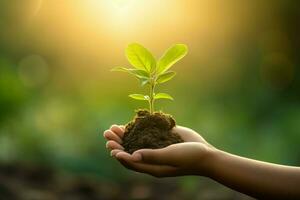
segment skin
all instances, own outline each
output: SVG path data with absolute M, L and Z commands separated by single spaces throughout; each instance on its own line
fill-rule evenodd
M 176 144 L 160 149 L 143 149 L 135 151 L 132 155 L 125 152 L 122 146 L 122 138 L 124 134 L 124 126 L 112 125 L 110 129 L 104 132 L 104 136 L 107 140 L 106 147 L 111 151 L 111 155 L 117 159 L 124 167 L 134 171 L 148 174 L 157 177 L 169 177 L 187 175 L 196 175 L 208 177 L 216 181 L 233 189 L 253 197 L 261 199 L 300 199 L 300 167 L 296 167 L 280 165 L 259 161 L 238 156 L 222 151 L 214 147 L 210 144 L 200 135 L 191 129 L 181 126 L 177 126 L 172 130 L 179 134 L 185 142 Z

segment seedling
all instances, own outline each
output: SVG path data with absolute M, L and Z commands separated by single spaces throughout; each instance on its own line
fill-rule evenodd
M 175 63 L 181 59 L 187 54 L 188 50 L 187 46 L 183 44 L 176 44 L 168 49 L 157 62 L 151 53 L 151 52 L 141 45 L 137 43 L 131 43 L 126 49 L 126 56 L 133 68 L 120 67 L 116 67 L 111 70 L 116 71 L 126 72 L 133 75 L 140 80 L 141 86 L 149 85 L 149 95 L 139 94 L 131 94 L 128 96 L 136 100 L 148 101 L 150 114 L 153 114 L 155 110 L 154 106 L 155 100 L 162 99 L 166 99 L 173 100 L 172 96 L 166 93 L 155 93 L 155 89 L 157 85 L 164 83 L 172 79 L 177 73 L 169 70 Z
M 122 143 L 124 150 L 130 153 L 142 148 L 152 148 L 150 149 L 162 148 L 175 143 L 183 142 L 182 138 L 172 130 L 176 124 L 174 119 L 171 115 L 160 112 L 156 112 L 154 106 L 155 101 L 159 99 L 165 99 L 174 100 L 168 93 L 155 93 L 156 86 L 172 79 L 177 73 L 169 70 L 174 64 L 185 56 L 188 50 L 186 45 L 182 44 L 177 44 L 171 47 L 165 52 L 161 58 L 156 61 L 152 54 L 145 48 L 141 44 L 133 43 L 126 48 L 126 57 L 132 66 L 131 68 L 121 67 L 116 67 L 111 70 L 116 71 L 126 72 L 135 76 L 140 82 L 142 86 L 149 86 L 149 94 L 131 94 L 128 96 L 136 100 L 148 101 L 149 105 L 149 111 L 145 110 L 138 110 L 134 119 L 126 125 Z

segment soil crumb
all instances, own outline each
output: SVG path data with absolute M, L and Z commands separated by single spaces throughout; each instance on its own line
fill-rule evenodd
M 172 144 L 183 142 L 182 138 L 178 134 L 171 131 L 176 124 L 175 120 L 171 115 L 160 112 L 156 112 L 152 114 L 147 110 L 136 110 L 136 115 L 133 120 L 126 125 L 123 140 L 123 146 L 126 152 L 130 153 L 130 154 L 139 149 L 147 148 L 154 149 L 163 148 Z

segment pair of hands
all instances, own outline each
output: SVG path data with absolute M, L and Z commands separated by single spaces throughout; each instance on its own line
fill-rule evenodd
M 112 125 L 108 130 L 104 131 L 104 137 L 108 140 L 106 146 L 111 152 L 111 156 L 115 157 L 123 166 L 134 171 L 148 174 L 157 177 L 166 177 L 186 175 L 197 175 L 208 176 L 210 168 L 210 159 L 215 148 L 205 141 L 205 139 L 196 132 L 188 128 L 180 126 L 176 126 L 171 130 L 179 134 L 184 141 L 183 143 L 174 144 L 160 149 L 141 149 L 136 151 L 132 154 L 125 152 L 122 144 L 122 140 L 125 130 L 124 126 Z
M 165 177 L 185 175 L 199 175 L 209 177 L 233 189 L 259 199 L 300 199 L 300 193 L 299 189 L 300 179 L 300 167 L 286 166 L 263 162 L 234 155 L 218 150 L 205 141 L 199 134 L 192 130 L 181 126 L 176 126 L 172 131 L 178 133 L 184 141 L 183 143 L 174 144 L 160 149 L 144 149 L 138 150 L 131 154 L 126 153 L 122 145 L 122 140 L 124 133 L 124 126 L 113 125 L 110 129 L 104 132 L 104 137 L 108 140 L 106 145 L 111 151 L 111 155 L 116 158 L 119 162 L 127 168 L 136 171 L 152 175 L 156 177 Z

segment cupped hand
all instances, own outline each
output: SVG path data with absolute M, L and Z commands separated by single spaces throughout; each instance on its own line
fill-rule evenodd
M 215 148 L 211 145 L 201 136 L 196 132 L 191 129 L 185 127 L 179 126 L 174 127 L 172 130 L 180 135 L 184 142 L 175 144 L 159 149 L 141 149 L 136 151 L 132 154 L 125 152 L 122 144 L 122 140 L 125 130 L 124 126 L 112 125 L 109 130 L 104 131 L 104 136 L 107 140 L 106 147 L 111 150 L 111 155 L 117 159 L 122 165 L 129 169 L 139 172 L 145 173 L 157 177 L 165 177 L 185 175 L 202 175 L 206 176 L 209 172 L 210 158 Z

